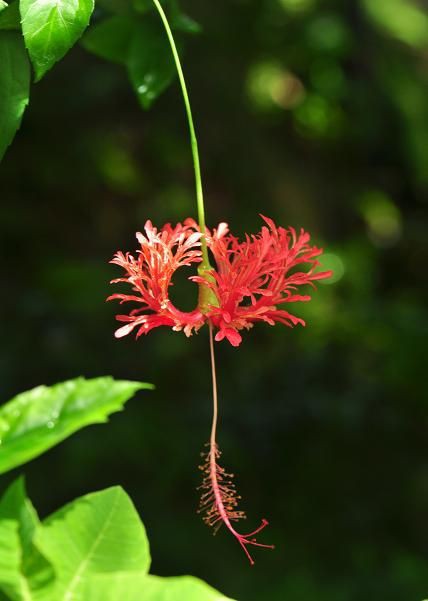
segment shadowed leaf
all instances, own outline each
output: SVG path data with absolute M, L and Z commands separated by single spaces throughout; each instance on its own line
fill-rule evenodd
M 14 1 L 2 8 L 0 3 L 0 30 L 11 30 L 20 31 L 21 29 L 19 7 L 19 0 L 12 0 Z
M 24 112 L 29 100 L 30 72 L 30 67 L 21 34 L 10 31 L 0 31 L 0 159 L 1 159 L 19 127 Z M 6 11 L 2 11 L 1 16 Z

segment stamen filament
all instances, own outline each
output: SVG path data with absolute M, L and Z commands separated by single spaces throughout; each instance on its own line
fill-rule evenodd
M 241 534 L 236 531 L 231 522 L 246 518 L 245 513 L 237 509 L 237 505 L 240 498 L 236 493 L 235 486 L 232 481 L 233 474 L 228 474 L 216 461 L 221 455 L 216 442 L 216 434 L 218 418 L 218 402 L 213 333 L 213 328 L 210 323 L 210 351 L 212 375 L 213 397 L 213 414 L 210 440 L 208 453 L 204 454 L 205 462 L 200 468 L 204 474 L 203 482 L 201 487 L 204 491 L 201 497 L 199 512 L 205 513 L 204 520 L 207 525 L 214 527 L 214 534 L 223 522 L 237 540 L 245 553 L 251 565 L 254 565 L 254 561 L 247 547 L 251 545 L 254 546 L 273 549 L 275 546 L 258 543 L 254 537 L 268 525 L 268 521 L 263 518 L 259 527 L 247 534 Z

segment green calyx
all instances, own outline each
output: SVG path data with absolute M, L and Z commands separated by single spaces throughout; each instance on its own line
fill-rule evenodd
M 213 289 L 208 285 L 202 282 L 199 283 L 198 308 L 204 315 L 213 307 L 219 307 L 219 301 Z M 215 279 L 212 273 L 213 270 L 211 266 L 203 263 L 198 268 L 198 275 L 210 284 L 215 283 Z

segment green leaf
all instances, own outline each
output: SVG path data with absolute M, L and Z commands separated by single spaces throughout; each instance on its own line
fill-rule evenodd
M 137 390 L 151 388 L 151 385 L 138 382 L 115 381 L 108 376 L 89 380 L 82 378 L 71 380 L 49 387 L 41 386 L 20 394 L 0 408 L 0 473 L 3 473 L 34 458 L 60 442 L 79 429 L 91 424 L 106 422 L 108 415 L 122 409 L 125 402 L 134 395 Z
M 0 521 L 0 589 L 10 598 L 14 600 L 19 593 L 19 578 L 21 559 L 20 543 L 18 529 L 18 523 L 14 520 L 4 519 Z
M 0 14 L 6 7 L 7 9 L 8 5 L 4 0 L 0 0 Z
M 20 7 L 25 44 L 29 52 L 35 70 L 37 82 L 58 60 L 60 60 L 80 37 L 87 26 L 94 7 L 94 0 L 20 0 Z
M 150 551 L 144 527 L 135 508 L 126 493 L 119 486 L 82 497 L 66 506 L 48 518 L 38 530 L 36 536 L 36 545 L 43 554 L 53 564 L 56 574 L 56 582 L 45 590 L 42 599 L 60 601 L 87 601 L 90 597 L 86 596 L 84 589 L 86 581 L 93 576 L 123 571 L 147 574 L 150 564 Z M 115 600 L 122 599 L 120 594 Z
M 93 601 L 147 601 L 232 601 L 199 579 L 188 576 L 165 578 L 140 574 L 124 573 L 118 573 L 104 576 L 98 576 L 87 580 L 84 587 L 84 598 Z
M 232 601 L 222 595 L 204 582 L 196 578 L 188 576 L 167 578 L 162 578 L 154 576 L 147 577 L 147 590 L 143 601 Z
M 38 517 L 31 503 L 26 497 L 23 479 L 18 479 L 8 489 L 0 501 L 0 589 L 11 599 L 15 601 L 29 600 L 33 599 L 30 583 L 31 579 L 36 587 L 45 586 L 53 577 L 53 573 L 49 565 L 32 544 L 34 533 L 39 524 Z
M 135 28 L 135 20 L 126 16 L 113 16 L 96 25 L 89 28 L 82 38 L 81 43 L 85 49 L 100 57 L 113 62 L 125 65 L 128 58 L 131 41 Z
M 14 520 L 18 523 L 20 538 L 24 551 L 29 550 L 31 544 L 35 529 L 39 523 L 38 517 L 36 512 L 30 501 L 26 496 L 24 481 L 22 477 L 12 483 L 0 500 L 0 520 L 5 520 L 9 519 Z
M 202 30 L 200 24 L 181 11 L 178 0 L 170 0 L 171 8 L 171 15 L 170 17 L 171 27 L 176 30 L 181 31 L 185 33 L 195 34 L 199 34 Z
M 7 491 L 0 501 L 0 601 L 119 601 L 231 601 L 200 580 L 187 576 L 183 577 L 163 578 L 148 575 L 150 564 L 150 551 L 144 527 L 135 508 L 126 493 L 118 486 L 82 497 L 67 505 L 40 524 L 36 514 L 25 494 L 23 480 L 17 480 Z
M 22 117 L 29 100 L 30 74 L 30 66 L 21 35 L 17 33 L 8 31 L 0 31 L 0 161 L 21 123 Z
M 135 30 L 131 44 L 127 64 L 129 76 L 142 107 L 147 110 L 156 99 L 169 85 L 173 80 L 176 74 L 175 67 L 170 48 L 166 35 L 160 27 L 149 21 L 143 22 Z
M 9 4 L 2 8 L 0 3 L 0 30 L 10 30 L 21 31 L 19 4 L 19 0 L 14 0 Z
M 82 39 L 82 45 L 88 50 L 100 57 L 127 66 L 128 73 L 141 105 L 144 109 L 148 109 L 160 94 L 165 90 L 175 77 L 176 71 L 167 37 L 160 24 L 150 19 L 139 21 L 126 16 L 113 16 L 95 26 L 90 28 Z

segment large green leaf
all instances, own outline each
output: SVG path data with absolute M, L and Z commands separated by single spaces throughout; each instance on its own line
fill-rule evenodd
M 136 391 L 145 388 L 152 388 L 151 385 L 138 382 L 116 381 L 109 377 L 103 377 L 90 380 L 79 378 L 49 387 L 41 386 L 20 394 L 0 408 L 0 473 L 5 472 L 37 456 L 57 444 L 76 431 L 90 424 L 106 422 L 109 414 L 121 410 L 126 401 L 134 395 Z
M 44 587 L 54 577 L 50 566 L 33 545 L 33 539 L 35 531 L 39 524 L 38 517 L 31 503 L 26 497 L 23 479 L 19 479 L 10 486 L 0 501 L 0 590 L 7 594 L 8 599 L 15 601 L 30 600 L 34 598 L 32 588 Z
M 22 117 L 29 100 L 30 74 L 30 67 L 21 34 L 10 31 L 0 31 L 0 161 L 14 136 L 21 122 Z M 7 7 L 0 15 L 9 10 Z
M 106 601 L 231 601 L 198 579 L 190 577 L 163 578 L 147 575 L 150 564 L 150 551 L 144 527 L 130 499 L 120 487 L 115 487 L 79 498 L 52 515 L 41 524 L 30 502 L 26 497 L 22 479 L 18 480 L 7 491 L 0 501 L 0 601 Z
M 146 601 L 232 601 L 199 579 L 188 576 L 165 578 L 128 573 L 118 573 L 105 576 L 94 577 L 86 581 L 84 588 L 84 599 L 92 601 Z
M 94 7 L 94 0 L 20 0 L 20 8 L 22 20 L 22 26 L 26 45 L 36 73 L 36 80 L 38 80 L 52 67 L 54 63 L 61 59 L 80 37 L 87 26 Z
M 45 590 L 42 599 L 60 601 L 86 601 L 92 597 L 85 596 L 84 585 L 91 576 L 123 571 L 141 574 L 147 573 L 150 565 L 150 551 L 144 527 L 130 499 L 120 487 L 114 487 L 100 492 L 87 495 L 71 503 L 48 518 L 38 530 L 35 538 L 37 547 L 55 568 L 56 582 Z
M 153 576 L 147 577 L 147 587 L 144 599 L 148 601 L 232 601 L 222 595 L 202 581 L 193 577 L 188 576 L 168 578 L 164 578 Z

